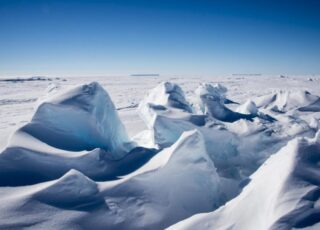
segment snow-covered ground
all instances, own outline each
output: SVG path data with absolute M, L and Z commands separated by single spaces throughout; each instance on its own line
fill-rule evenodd
M 204 77 L 161 76 L 157 77 L 106 77 L 34 78 L 25 80 L 7 81 L 0 80 L 0 225 L 1 229 L 159 229 L 265 229 L 320 228 L 320 163 L 320 76 L 241 76 Z

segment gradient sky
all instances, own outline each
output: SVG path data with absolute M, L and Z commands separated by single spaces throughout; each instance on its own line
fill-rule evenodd
M 111 0 L 107 1 L 87 0 L 42 1 L 38 0 L 0 0 L 0 76 L 39 75 L 55 76 L 124 75 L 135 73 L 145 73 L 207 75 L 242 73 L 287 74 L 320 74 L 320 1 L 306 0 L 270 1 L 246 1 L 164 0 Z

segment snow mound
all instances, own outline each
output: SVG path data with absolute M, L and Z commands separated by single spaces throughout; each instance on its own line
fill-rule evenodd
M 200 85 L 195 91 L 196 94 L 200 96 L 206 95 L 210 95 L 213 97 L 219 98 L 222 99 L 226 98 L 226 96 L 227 88 L 223 86 L 220 84 L 214 84 L 214 85 L 207 83 L 202 83 L 204 84 L 200 84 Z
M 176 109 L 187 112 L 192 112 L 191 106 L 189 104 L 186 100 L 183 90 L 176 84 L 169 82 L 162 82 L 157 86 L 149 92 L 148 96 L 140 102 L 138 109 L 141 117 L 145 122 L 150 129 L 153 125 L 153 123 L 158 112 L 165 112 L 171 109 Z
M 102 197 L 99 196 L 99 191 L 98 187 L 96 183 L 85 176 L 77 170 L 71 170 L 58 180 L 48 183 L 47 187 L 43 188 L 31 196 L 35 199 L 43 203 L 53 206 L 66 209 L 75 208 L 86 208 L 95 204 L 103 201 Z
M 320 128 L 319 121 L 320 120 L 318 120 L 314 117 L 312 117 L 309 124 L 309 127 L 315 130 L 318 130 Z
M 219 90 L 220 89 L 209 84 L 202 84 L 196 89 L 195 93 L 199 98 L 200 99 L 199 104 L 199 109 L 203 114 L 207 114 L 216 119 L 221 121 L 228 122 L 232 122 L 236 121 L 240 119 L 246 119 L 251 120 L 254 116 L 250 114 L 244 114 L 235 112 L 226 107 L 224 104 L 225 95 L 221 91 L 221 89 Z
M 39 106 L 31 122 L 20 129 L 25 132 L 38 139 L 48 144 L 57 148 L 72 151 L 91 150 L 95 148 L 101 148 L 111 153 L 116 158 L 121 157 L 129 151 L 133 146 L 128 137 L 125 129 L 118 116 L 116 109 L 107 92 L 97 83 L 95 82 L 85 85 L 79 86 L 48 99 Z
M 257 120 L 255 120 L 252 122 L 242 119 L 232 123 L 226 124 L 226 126 L 228 129 L 230 131 L 236 134 L 241 135 L 252 135 L 257 134 L 261 132 L 265 131 L 268 129 L 265 125 L 261 123 Z
M 190 116 L 177 118 L 159 115 L 154 119 L 152 134 L 153 132 L 153 140 L 155 144 L 161 148 L 171 146 L 180 136 L 183 132 L 188 131 L 199 128 L 205 124 L 205 117 L 196 115 L 192 115 Z
M 318 99 L 314 102 L 306 106 L 305 106 L 298 108 L 299 111 L 306 112 L 320 112 L 320 98 Z
M 221 101 L 222 104 L 225 99 L 225 95 L 227 91 L 227 89 L 223 86 L 219 84 L 217 85 L 212 85 L 208 83 L 202 83 L 195 91 L 195 96 L 192 98 L 191 99 L 193 102 L 193 106 L 195 111 L 200 114 L 205 114 L 206 112 L 206 108 L 201 98 L 203 96 L 210 95 L 210 96 L 218 101 Z
M 115 107 L 108 94 L 99 84 L 94 82 L 90 84 L 76 87 L 61 93 L 56 93 L 39 106 L 31 122 L 22 127 L 14 133 L 7 148 L 0 155 L 0 186 L 14 186 L 29 185 L 59 178 L 69 170 L 75 169 L 95 180 L 107 180 L 114 179 L 132 172 L 149 160 L 157 151 L 136 146 L 129 139 L 116 111 Z
M 140 167 L 152 157 L 156 152 L 155 150 L 138 147 L 133 149 L 120 159 L 114 159 L 110 157 L 110 153 L 100 149 L 95 149 L 88 152 L 84 151 L 80 152 L 71 152 L 54 148 L 24 133 L 17 132 L 14 136 L 14 143 L 21 142 L 19 146 L 8 146 L 0 155 L 0 186 L 14 186 L 29 185 L 59 178 L 71 169 L 76 169 L 90 178 L 97 181 L 116 179 L 120 176 L 130 173 Z
M 106 217 L 110 221 L 108 227 L 112 229 L 163 229 L 180 220 L 199 212 L 208 211 L 220 205 L 219 194 L 220 181 L 213 163 L 207 153 L 202 135 L 197 131 L 190 131 L 184 133 L 174 145 L 167 149 L 162 150 L 155 159 L 150 161 L 140 170 L 139 174 L 112 188 L 103 191 L 108 201 L 117 201 L 117 206 L 113 211 L 114 215 Z M 121 217 L 127 221 L 120 223 L 115 222 Z M 139 203 L 128 201 L 139 200 Z M 122 197 L 126 197 L 126 199 L 118 200 Z M 111 226 L 110 222 L 114 222 Z
M 237 108 L 236 112 L 244 114 L 248 114 L 249 116 L 249 114 L 256 115 L 258 114 L 258 110 L 256 105 L 253 101 L 249 100 L 248 100 L 243 104 L 241 105 Z
M 264 122 L 273 122 L 277 120 L 273 117 L 267 114 L 260 112 L 257 107 L 255 103 L 251 100 L 247 100 L 244 104 L 238 106 L 236 110 L 236 112 L 250 116 L 253 118 L 257 117 L 258 118 L 264 120 Z M 246 120 L 251 120 L 249 119 L 248 119 Z
M 154 90 L 149 96 L 150 102 L 155 104 L 156 105 L 162 105 L 171 107 L 184 110 L 189 112 L 193 111 L 192 110 L 190 106 L 186 100 L 185 97 L 183 90 L 176 84 L 169 82 L 166 82 L 162 83 L 157 87 Z
M 189 160 L 191 163 L 200 159 L 205 158 L 205 161 L 209 162 L 214 170 L 215 170 L 214 164 L 211 161 L 206 150 L 204 137 L 199 131 L 195 130 L 190 130 L 192 131 L 187 131 L 182 133 L 178 140 L 171 146 L 161 151 L 144 166 L 138 170 L 139 173 L 143 172 L 149 171 L 162 168 L 166 166 L 171 160 L 175 162 L 178 161 L 178 162 L 182 159 L 185 161 Z M 152 165 L 158 165 L 151 168 L 150 170 L 149 166 Z M 149 170 L 143 170 L 146 166 Z
M 150 92 L 148 96 L 140 103 L 138 108 L 140 116 L 145 122 L 150 131 L 150 136 L 154 145 L 161 148 L 170 146 L 177 140 L 184 131 L 195 129 L 195 127 L 205 125 L 205 116 L 201 115 L 192 114 L 192 109 L 188 102 L 186 101 L 184 93 L 178 85 L 168 82 L 160 83 L 160 84 L 152 90 Z
M 299 90 L 290 91 L 292 90 L 280 90 L 278 92 L 263 96 L 259 97 L 254 100 L 258 108 L 262 108 L 269 109 L 276 112 L 286 112 L 295 109 L 299 109 L 300 107 L 305 108 L 300 111 L 313 111 L 312 108 L 314 106 L 308 107 L 304 107 L 310 105 L 314 103 L 316 108 L 319 109 L 318 102 L 315 101 L 319 101 L 319 97 L 311 94 L 307 91 Z
M 244 189 L 240 195 L 219 209 L 211 213 L 205 214 L 198 214 L 171 227 L 170 229 L 228 229 L 232 228 L 237 229 L 286 229 L 307 228 L 318 229 L 320 226 L 320 210 L 318 206 L 320 199 L 319 193 L 320 189 L 320 133 L 318 133 L 314 139 L 307 139 L 301 138 L 292 140 L 282 149 L 276 154 L 270 157 L 251 177 L 251 182 Z

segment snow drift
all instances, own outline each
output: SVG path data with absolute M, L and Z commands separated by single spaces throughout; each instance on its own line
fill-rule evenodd
M 99 181 L 116 179 L 121 176 L 130 173 L 145 164 L 156 152 L 154 149 L 149 149 L 138 147 L 133 149 L 120 159 L 111 159 L 109 153 L 101 149 L 97 149 L 87 152 L 68 152 L 49 147 L 45 145 L 44 148 L 40 148 L 10 147 L 6 148 L 0 155 L 0 186 L 15 186 L 28 185 L 59 178 L 68 171 L 72 169 L 75 169 L 81 172 L 91 179 Z M 43 145 L 36 141 L 32 140 L 31 145 Z
M 307 111 L 319 111 L 318 100 L 319 102 L 319 97 L 311 94 L 307 91 L 301 90 L 281 90 L 274 93 L 256 98 L 255 101 L 257 107 L 262 108 L 269 109 L 276 112 L 287 112 L 291 110 L 297 109 Z
M 75 88 L 49 99 L 41 104 L 38 108 L 30 123 L 21 128 L 21 131 L 25 132 L 34 137 L 54 147 L 71 151 L 91 150 L 95 148 L 100 148 L 112 153 L 115 158 L 121 157 L 133 147 L 119 118 L 116 109 L 107 92 L 97 83 L 95 82 L 87 85 L 79 86 Z
M 256 115 L 258 114 L 258 109 L 256 105 L 253 101 L 249 100 L 248 100 L 242 105 L 241 105 L 237 108 L 237 112 L 244 114 L 248 114 L 249 116 L 249 114 Z
M 202 84 L 194 91 L 189 88 L 190 84 L 183 84 L 186 94 L 177 83 L 164 82 L 155 87 L 141 102 L 138 108 L 123 106 L 119 112 L 121 118 L 140 116 L 148 128 L 135 136 L 136 143 L 131 141 L 107 92 L 97 83 L 87 84 L 65 91 L 55 85 L 48 86 L 49 94 L 42 98 L 31 121 L 14 133 L 8 146 L 0 155 L 0 229 L 24 228 L 45 229 L 163 229 L 173 225 L 171 229 L 272 229 L 319 228 L 319 148 L 319 137 L 312 139 L 319 127 L 318 97 L 304 91 L 299 92 L 281 93 L 274 98 L 269 95 L 257 99 L 241 98 L 245 103 L 237 105 L 227 98 L 227 88 L 219 84 Z M 121 96 L 121 100 L 132 104 L 131 99 Z
M 269 116 L 254 110 L 253 105 L 251 105 L 251 110 L 249 114 L 245 114 L 232 111 L 225 106 L 226 96 L 227 89 L 219 84 L 214 86 L 210 84 L 202 84 L 195 90 L 195 94 L 190 103 L 186 100 L 184 93 L 178 85 L 168 82 L 164 82 L 155 87 L 143 101 L 139 104 L 139 113 L 149 129 L 149 136 L 152 140 L 153 145 L 160 148 L 171 146 L 175 142 L 184 131 L 189 131 L 195 129 L 199 129 L 214 120 L 225 122 L 234 122 L 243 119 L 252 121 L 254 117 L 259 117 L 270 122 L 276 120 Z
M 158 147 L 163 148 L 172 145 L 180 136 L 185 131 L 189 131 L 198 126 L 203 126 L 205 123 L 205 116 L 193 114 L 193 111 L 186 99 L 184 93 L 180 87 L 176 84 L 168 82 L 163 82 L 149 92 L 148 96 L 142 100 L 138 108 L 140 116 L 145 122 L 150 131 L 153 144 Z
M 254 114 L 244 114 L 235 112 L 227 108 L 224 104 L 225 96 L 224 94 L 226 90 L 221 91 L 221 88 L 217 87 L 213 87 L 212 85 L 208 84 L 202 84 L 197 88 L 195 92 L 196 94 L 199 98 L 199 109 L 203 114 L 207 114 L 218 120 L 226 122 L 232 122 L 236 121 L 240 119 L 245 119 L 252 120 L 252 118 L 256 115 Z
M 80 86 L 49 98 L 39 106 L 31 121 L 16 132 L 12 137 L 8 146 L 0 155 L 0 186 L 11 186 L 26 185 L 59 178 L 68 171 L 72 169 L 77 169 L 92 179 L 99 180 L 113 179 L 137 169 L 155 154 L 155 150 L 137 147 L 130 141 L 107 92 L 97 83 L 93 83 L 86 85 Z
M 99 203 L 104 203 L 103 197 L 99 195 L 99 191 L 98 187 L 96 183 L 85 176 L 81 173 L 75 170 L 71 170 L 57 180 L 52 182 L 47 183 L 44 188 L 32 194 L 32 199 L 36 200 L 43 203 L 56 207 L 64 209 L 81 209 L 85 210 L 92 206 L 96 205 Z
M 72 170 L 68 172 L 59 179 L 35 185 L 15 188 L 9 188 L 5 192 L 7 198 L 11 190 L 19 191 L 19 198 L 13 198 L 16 202 L 8 202 L 4 201 L 10 210 L 22 209 L 15 206 L 17 202 L 24 203 L 28 206 L 39 207 L 31 210 L 32 215 L 25 218 L 18 218 L 14 224 L 4 221 L 0 226 L 9 228 L 13 226 L 24 226 L 33 225 L 34 229 L 46 225 L 50 226 L 59 222 L 63 225 L 74 228 L 75 226 L 117 229 L 161 229 L 199 212 L 205 212 L 221 205 L 220 192 L 220 180 L 213 162 L 207 153 L 202 135 L 196 131 L 191 131 L 183 134 L 173 146 L 160 152 L 141 168 L 117 181 L 104 182 L 97 184 L 78 171 Z M 60 211 L 68 216 L 68 220 L 61 220 Z M 51 213 L 50 219 L 43 215 L 44 212 Z
M 184 92 L 182 90 L 178 85 L 170 82 L 163 82 L 159 84 L 159 85 L 149 92 L 148 96 L 140 102 L 139 107 L 139 111 L 142 118 L 150 129 L 153 127 L 153 123 L 156 118 L 157 114 L 162 111 L 166 112 L 170 109 L 175 109 L 187 112 L 192 112 L 192 110 L 185 98 Z
M 125 181 L 103 191 L 105 198 L 109 200 L 117 201 L 118 205 L 113 215 L 108 217 L 109 222 L 107 226 L 113 229 L 162 229 L 176 222 L 202 210 L 211 210 L 220 204 L 219 194 L 220 182 L 214 164 L 207 154 L 202 135 L 196 131 L 191 131 L 183 134 L 173 146 L 158 153 L 157 158 L 148 162 L 136 175 L 124 180 Z M 129 202 L 129 200 L 140 200 L 139 204 Z M 117 222 L 120 218 L 126 220 L 118 224 Z M 125 201 L 121 197 L 126 197 Z
M 251 176 L 251 181 L 240 195 L 213 213 L 196 215 L 171 227 L 170 229 L 227 229 L 231 228 L 240 229 L 278 229 L 309 228 L 316 229 L 320 227 L 320 210 L 317 204 L 319 202 L 320 180 L 319 166 L 320 160 L 320 133 L 318 133 L 314 139 L 308 139 L 302 138 L 293 140 L 285 147 L 263 164 L 260 169 Z

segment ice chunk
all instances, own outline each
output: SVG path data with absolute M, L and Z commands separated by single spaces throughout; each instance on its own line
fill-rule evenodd
M 171 108 L 176 109 L 187 112 L 192 112 L 192 109 L 188 102 L 186 101 L 184 93 L 180 87 L 176 84 L 169 82 L 163 82 L 159 84 L 159 85 L 149 92 L 148 96 L 140 102 L 138 109 L 141 117 L 145 122 L 149 128 L 152 128 L 155 118 L 158 113 L 162 111 L 166 111 Z
M 153 144 L 161 148 L 167 147 L 174 143 L 184 131 L 188 131 L 193 129 L 197 126 L 203 126 L 205 123 L 205 116 L 192 114 L 192 108 L 186 100 L 182 89 L 176 84 L 168 82 L 163 82 L 153 89 L 149 94 L 139 105 L 139 111 L 140 115 L 147 125 L 150 130 L 149 136 L 151 136 Z
M 255 116 L 251 114 L 244 114 L 235 112 L 231 110 L 224 105 L 224 101 L 225 97 L 221 92 L 221 90 L 217 89 L 209 84 L 202 84 L 195 91 L 198 96 L 200 100 L 199 105 L 200 111 L 201 111 L 205 114 L 207 114 L 216 119 L 226 122 L 232 122 L 236 121 L 240 119 L 246 119 L 251 120 Z
M 90 150 L 97 148 L 101 148 L 113 154 L 113 157 L 118 158 L 124 156 L 133 146 L 128 137 L 125 129 L 118 116 L 116 109 L 107 92 L 97 83 L 94 82 L 89 84 L 76 87 L 70 90 L 48 99 L 39 106 L 31 122 L 21 128 L 21 130 L 46 143 L 57 148 L 73 151 Z
M 238 107 L 236 111 L 243 114 L 249 114 L 256 115 L 258 114 L 258 110 L 256 105 L 253 101 L 249 100 L 246 101 L 246 102 Z

